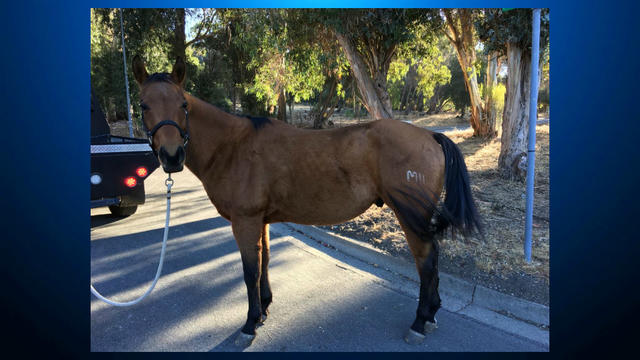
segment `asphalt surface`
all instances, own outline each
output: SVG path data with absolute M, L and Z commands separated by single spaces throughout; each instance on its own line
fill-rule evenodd
M 282 225 L 272 225 L 270 275 L 274 299 L 268 320 L 257 331 L 257 337 L 248 348 L 238 348 L 232 343 L 245 321 L 248 307 L 240 257 L 229 223 L 219 216 L 196 178 L 187 170 L 174 175 L 171 226 L 162 275 L 154 291 L 139 304 L 124 308 L 106 304 L 91 295 L 91 351 L 429 351 L 548 351 L 548 346 L 505 331 L 463 315 L 442 309 L 438 313 L 439 328 L 420 345 L 407 345 L 402 337 L 413 320 L 417 304 L 417 284 L 403 276 L 380 278 L 374 266 L 320 245 L 309 238 Z M 111 217 L 105 207 L 91 210 L 91 281 L 100 293 L 117 301 L 129 301 L 144 293 L 155 275 L 160 252 L 165 212 L 165 174 L 158 169 L 145 182 L 148 200 L 133 216 L 121 219 Z

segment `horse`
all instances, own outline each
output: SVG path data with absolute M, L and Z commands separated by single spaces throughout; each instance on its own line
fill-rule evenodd
M 236 345 L 249 346 L 256 335 L 256 327 L 266 320 L 272 296 L 268 273 L 269 257 L 269 223 L 289 222 L 307 225 L 327 225 L 345 222 L 361 214 L 373 204 L 380 206 L 387 204 L 395 214 L 408 242 L 420 278 L 419 301 L 415 319 L 403 338 L 410 344 L 421 343 L 427 334 L 437 328 L 435 315 L 441 305 L 438 289 L 438 260 L 439 248 L 436 236 L 447 230 L 467 236 L 482 232 L 480 219 L 473 200 L 464 158 L 457 146 L 447 136 L 392 119 L 383 119 L 347 127 L 321 130 L 301 129 L 272 118 L 233 115 L 187 93 L 183 87 L 186 75 L 185 63 L 181 58 L 177 59 L 170 73 L 156 73 L 149 75 L 141 56 L 135 56 L 131 69 L 140 88 L 142 119 L 152 148 L 165 173 L 182 172 L 184 165 L 201 181 L 208 197 L 221 216 L 230 222 L 235 240 L 240 251 L 248 300 L 247 320 L 235 340 Z M 439 207 L 441 195 L 444 199 Z

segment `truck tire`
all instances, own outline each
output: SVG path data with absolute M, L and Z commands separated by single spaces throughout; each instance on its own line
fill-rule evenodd
M 129 206 L 124 206 L 113 205 L 109 206 L 109 208 L 110 212 L 115 216 L 124 217 L 129 216 L 135 213 L 137 209 L 137 205 Z

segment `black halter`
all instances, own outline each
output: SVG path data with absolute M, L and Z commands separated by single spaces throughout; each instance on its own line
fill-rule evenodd
M 150 147 L 151 147 L 155 155 L 157 156 L 157 152 L 153 146 L 153 137 L 155 134 L 162 126 L 169 125 L 173 126 L 177 128 L 180 134 L 183 139 L 183 146 L 186 147 L 190 138 L 189 133 L 189 120 L 188 116 L 187 103 L 185 102 L 182 106 L 185 113 L 186 128 L 183 130 L 175 121 L 171 120 L 163 120 L 158 123 L 150 130 L 146 127 L 144 120 L 144 111 L 142 111 L 142 117 L 141 115 L 142 124 L 147 134 Z

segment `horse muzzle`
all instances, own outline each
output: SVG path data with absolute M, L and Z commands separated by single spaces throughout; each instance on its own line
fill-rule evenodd
M 184 146 L 180 145 L 180 146 L 175 147 L 175 149 L 168 148 L 164 146 L 161 146 L 158 152 L 158 157 L 161 164 L 165 173 L 173 173 L 183 171 L 184 163 L 186 155 L 185 151 Z

